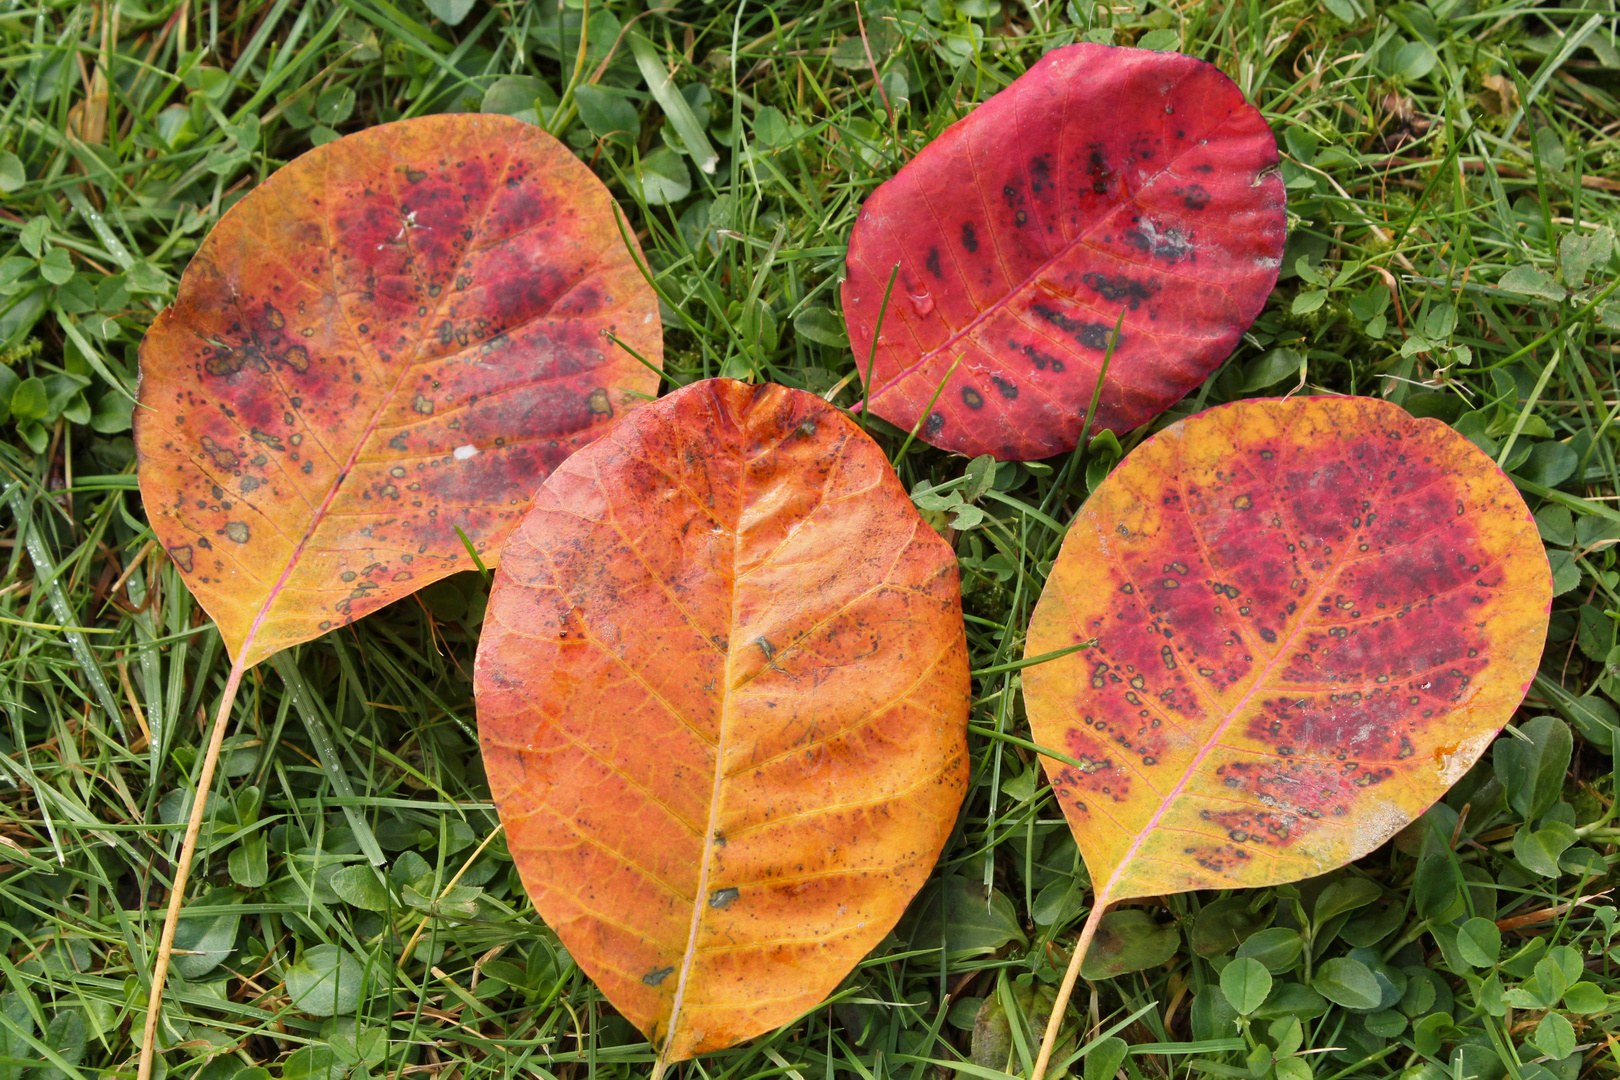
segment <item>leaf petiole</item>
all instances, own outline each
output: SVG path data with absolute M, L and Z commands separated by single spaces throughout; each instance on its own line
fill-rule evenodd
M 1062 1020 L 1085 958 L 1108 905 L 1106 895 L 1099 893 L 1094 895 L 1093 905 L 1083 926 L 1053 1005 L 1052 1009 L 1030 1080 L 1042 1080 L 1047 1068 L 1061 1028 Z
M 191 806 L 180 854 L 176 862 L 169 900 L 154 962 L 138 1070 L 138 1080 L 151 1080 L 155 1059 L 163 991 L 174 946 L 174 939 L 202 823 L 231 710 L 247 667 L 252 639 L 251 635 L 242 644 L 232 664 L 215 717 L 196 782 L 191 789 Z

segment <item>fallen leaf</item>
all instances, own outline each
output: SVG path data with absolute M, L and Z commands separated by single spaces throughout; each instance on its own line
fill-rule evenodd
M 159 316 L 142 345 L 140 402 L 135 427 L 143 497 L 154 531 L 221 632 L 233 657 L 248 664 L 347 622 L 473 563 L 455 529 L 460 528 L 490 564 L 545 474 L 642 396 L 656 392 L 657 376 L 601 335 L 609 329 L 655 364 L 662 358 L 656 299 L 624 246 L 607 190 L 563 145 L 533 126 L 502 116 L 438 115 L 375 127 L 315 149 L 274 174 L 227 213 L 190 262 L 174 305 Z
M 209 791 L 227 719 L 245 671 L 271 654 L 324 633 L 476 562 L 493 563 L 541 479 L 621 413 L 656 390 L 660 376 L 603 335 L 612 332 L 651 365 L 662 364 L 661 328 L 655 295 L 642 277 L 605 188 L 560 141 L 511 117 L 443 114 L 386 124 L 323 145 L 279 170 L 226 213 L 187 266 L 175 303 L 156 318 L 140 349 L 140 402 L 134 420 L 140 487 L 150 525 L 192 592 L 215 622 L 233 659 L 197 778 L 198 791 Z M 152 1077 L 163 986 L 205 800 L 195 799 L 154 963 L 138 1077 Z
M 1517 89 L 1513 82 L 1505 76 L 1498 74 L 1483 76 L 1481 82 L 1487 93 L 1481 94 L 1481 101 L 1490 112 L 1497 115 L 1504 115 L 1517 108 L 1519 99 Z
M 474 679 L 484 760 L 512 854 L 538 911 L 616 1008 L 650 1038 L 663 1065 L 767 1032 L 816 1004 L 885 936 L 930 872 L 957 815 L 968 771 L 965 738 L 969 683 L 956 563 L 950 549 L 920 518 L 880 449 L 839 411 L 807 392 L 719 379 L 693 384 L 639 410 L 553 473 L 508 544 L 485 617 Z
M 857 366 L 869 385 L 868 408 L 935 445 L 969 456 L 988 453 L 1003 459 L 1037 459 L 1074 448 L 1117 322 L 1124 321 L 1102 390 L 1095 426 L 1122 433 L 1152 418 L 1201 382 L 1227 355 L 1263 305 L 1278 276 L 1285 235 L 1284 191 L 1275 139 L 1260 114 L 1217 68 L 1186 55 L 1081 43 L 1051 51 L 1021 77 L 941 135 L 867 199 L 852 233 L 842 300 Z M 882 302 L 896 267 L 892 296 L 885 310 Z
M 1379 141 L 1384 153 L 1394 154 L 1407 144 L 1421 138 L 1433 124 L 1432 120 L 1417 111 L 1413 99 L 1391 91 L 1379 100 L 1380 121 L 1383 126 Z
M 1467 440 L 1436 420 L 1413 418 L 1393 404 L 1370 398 L 1311 397 L 1238 402 L 1181 421 L 1143 444 L 1100 485 L 1072 525 L 1031 622 L 1025 654 L 1033 657 L 1095 637 L 1095 646 L 1025 671 L 1026 704 L 1035 741 L 1072 759 L 1041 758 L 1095 883 L 1094 911 L 1075 954 L 1081 957 L 1097 916 L 1114 900 L 1187 891 L 1273 885 L 1321 874 L 1370 852 L 1433 803 L 1472 765 L 1522 700 L 1541 656 L 1551 599 L 1551 576 L 1534 521 L 1508 478 Z

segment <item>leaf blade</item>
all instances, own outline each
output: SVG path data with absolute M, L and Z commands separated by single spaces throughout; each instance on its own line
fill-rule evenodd
M 675 86 L 668 72 L 659 59 L 652 42 L 638 31 L 630 31 L 626 36 L 632 55 L 651 93 L 662 109 L 700 170 L 706 174 L 714 173 L 718 160 L 718 154 L 708 139 L 690 104 Z
M 615 330 L 645 356 L 662 358 L 655 303 L 618 235 L 605 189 L 561 144 L 521 121 L 493 116 L 428 116 L 373 128 L 323 146 L 290 164 L 228 212 L 189 265 L 176 303 L 159 316 L 141 348 L 142 386 L 135 431 L 144 501 L 166 549 L 223 634 L 233 656 L 251 664 L 471 564 L 451 526 L 458 523 L 490 552 L 497 549 L 541 477 L 639 394 L 654 390 L 654 377 L 626 355 L 599 346 L 598 330 Z
M 954 558 L 916 513 L 877 445 L 815 395 L 711 379 L 682 389 L 639 411 L 550 477 L 509 545 L 488 606 L 475 677 L 483 755 L 513 856 L 536 906 L 589 976 L 670 1061 L 748 1038 L 816 1004 L 894 923 L 927 874 L 953 822 L 965 782 L 968 673 Z M 772 948 L 781 953 L 767 993 L 754 984 Z
M 1217 68 L 1180 54 L 1078 44 L 1053 50 L 1014 83 L 945 132 L 867 200 L 852 234 L 842 301 L 854 353 L 867 355 L 882 315 L 869 403 L 879 415 L 953 452 L 1013 459 L 1042 458 L 1074 447 L 1116 322 L 1124 314 L 1124 328 L 1095 418 L 1101 427 L 1123 432 L 1150 418 L 1195 386 L 1226 354 L 1266 300 L 1279 270 L 1284 236 L 1284 197 L 1275 140 L 1262 118 Z M 935 409 L 928 403 L 953 363 L 961 358 Z M 884 307 L 884 286 L 897 263 L 900 286 Z
M 1531 516 L 1502 473 L 1452 430 L 1370 398 L 1242 402 L 1202 413 L 1149 440 L 1104 482 L 1076 519 L 1032 621 L 1026 649 L 1039 654 L 1083 635 L 1099 639 L 1092 650 L 1030 669 L 1025 686 L 1035 740 L 1065 751 L 1085 769 L 1042 759 L 1104 902 L 1191 889 L 1277 884 L 1323 872 L 1369 851 L 1429 805 L 1474 761 L 1523 696 L 1540 654 L 1552 584 Z

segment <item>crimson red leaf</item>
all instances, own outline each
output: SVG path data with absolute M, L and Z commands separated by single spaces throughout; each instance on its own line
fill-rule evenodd
M 1216 67 L 1181 54 L 1078 44 L 1050 52 L 1019 79 L 945 132 L 868 199 L 852 232 L 843 302 L 852 347 L 864 380 L 875 334 L 868 407 L 937 446 L 964 454 L 1028 460 L 1069 450 L 1076 445 L 1116 321 L 1125 316 L 1093 426 L 1122 432 L 1149 420 L 1203 380 L 1227 355 L 1262 307 L 1278 275 L 1285 235 L 1284 194 L 1274 137 L 1260 114 Z M 879 329 L 883 297 L 896 264 L 899 272 Z

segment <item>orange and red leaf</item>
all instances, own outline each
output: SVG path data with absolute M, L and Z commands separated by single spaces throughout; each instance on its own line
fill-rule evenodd
M 602 335 L 610 330 L 655 365 L 662 357 L 657 303 L 622 239 L 606 189 L 563 145 L 531 125 L 499 116 L 440 115 L 382 125 L 322 146 L 285 166 L 234 206 L 202 244 L 186 272 L 175 304 L 159 316 L 143 342 L 136 441 L 143 498 L 153 529 L 239 662 L 250 664 L 473 564 L 455 528 L 466 533 L 491 564 L 540 483 L 567 455 L 657 387 L 658 377 Z

